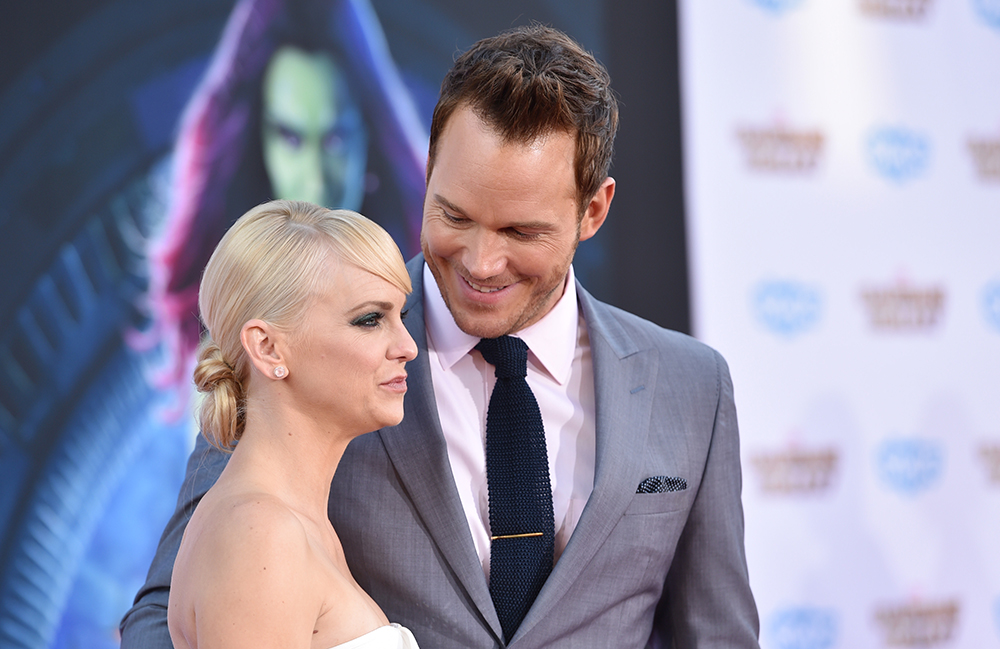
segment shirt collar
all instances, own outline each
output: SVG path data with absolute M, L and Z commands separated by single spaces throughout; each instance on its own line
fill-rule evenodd
M 564 385 L 569 379 L 578 337 L 579 319 L 575 275 L 571 264 L 564 293 L 550 311 L 537 322 L 514 334 L 525 342 L 540 366 L 560 385 Z M 435 351 L 443 368 L 448 370 L 477 345 L 480 339 L 469 335 L 459 329 L 446 305 L 426 262 L 423 267 L 423 288 L 426 326 L 429 346 Z

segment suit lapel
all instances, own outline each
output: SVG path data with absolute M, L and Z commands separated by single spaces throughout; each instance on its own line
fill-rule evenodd
M 379 431 L 388 455 L 421 520 L 467 595 L 478 608 L 484 620 L 499 638 L 501 630 L 481 564 L 472 539 L 453 477 L 436 405 L 428 356 L 424 312 L 422 279 L 423 257 L 419 255 L 407 264 L 414 290 L 408 299 L 406 324 L 419 349 L 417 358 L 407 364 L 408 388 L 404 403 L 405 413 L 403 421 L 399 426 Z
M 594 488 L 571 539 L 546 583 L 515 636 L 515 640 L 548 615 L 557 602 L 564 596 L 602 545 L 625 511 L 641 478 L 642 453 L 650 427 L 651 405 L 657 382 L 659 355 L 655 349 L 641 350 L 611 319 L 604 305 L 598 302 L 578 284 L 577 289 L 590 340 L 594 375 L 596 422 L 596 459 Z
M 588 329 L 594 370 L 596 422 L 595 487 L 565 550 L 513 640 L 528 632 L 537 622 L 544 619 L 574 583 L 621 518 L 641 478 L 641 452 L 648 434 L 652 399 L 656 387 L 659 361 L 657 350 L 641 350 L 610 317 L 605 308 L 577 284 L 578 295 Z M 424 316 L 422 275 L 423 257 L 418 255 L 408 265 L 414 290 L 409 299 L 406 324 L 418 347 L 418 357 L 406 366 L 409 375 L 403 423 L 379 432 L 386 451 L 421 520 L 466 594 L 498 639 L 503 635 L 454 481 L 436 406 L 430 370 Z

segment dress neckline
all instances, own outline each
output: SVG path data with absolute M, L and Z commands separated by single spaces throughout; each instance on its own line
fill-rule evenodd
M 402 627 L 397 623 L 391 623 L 377 628 L 363 635 L 333 647 L 330 649 L 352 649 L 362 647 L 366 644 L 377 639 L 381 635 L 394 632 L 397 634 Z

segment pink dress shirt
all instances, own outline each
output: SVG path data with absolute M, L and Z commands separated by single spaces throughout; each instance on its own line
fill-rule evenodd
M 587 330 L 578 306 L 574 274 L 571 266 L 564 293 L 551 311 L 536 323 L 516 333 L 529 347 L 527 381 L 538 402 L 545 429 L 555 520 L 555 556 L 557 561 L 569 540 L 593 488 L 595 467 L 594 388 L 592 360 Z M 488 403 L 495 381 L 494 370 L 474 348 L 479 339 L 462 332 L 451 317 L 433 277 L 425 263 L 423 277 L 428 353 L 435 398 L 454 479 L 485 574 L 489 575 L 490 542 L 488 496 L 485 468 L 485 426 Z

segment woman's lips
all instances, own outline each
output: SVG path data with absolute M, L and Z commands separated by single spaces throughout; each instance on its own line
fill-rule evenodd
M 381 385 L 392 392 L 405 393 L 407 389 L 406 375 L 402 375 L 394 378 L 389 381 L 382 383 Z

